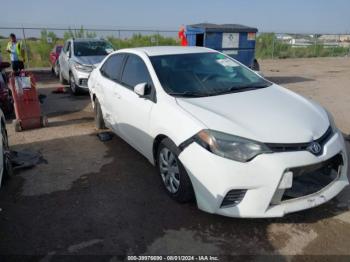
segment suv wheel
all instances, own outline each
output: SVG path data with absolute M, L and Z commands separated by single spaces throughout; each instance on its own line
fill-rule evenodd
M 69 84 L 70 82 L 70 88 L 73 94 L 76 95 L 79 93 L 79 88 L 76 84 L 74 77 L 74 76 L 71 72 L 70 75 L 70 79 Z
M 172 198 L 181 203 L 188 202 L 194 199 L 194 194 L 192 185 L 189 177 L 184 167 L 180 161 L 178 157 L 180 152 L 176 145 L 169 139 L 165 138 L 160 144 L 157 151 L 157 167 L 161 177 L 164 186 L 167 192 Z

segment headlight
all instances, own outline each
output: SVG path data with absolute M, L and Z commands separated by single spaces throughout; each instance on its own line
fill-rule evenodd
M 76 69 L 80 71 L 87 72 L 89 73 L 90 72 L 94 69 L 93 68 L 92 66 L 83 65 L 76 62 L 74 62 L 73 65 L 75 68 Z
M 217 155 L 237 161 L 242 162 L 246 162 L 252 159 L 258 155 L 264 153 L 273 153 L 265 144 L 259 142 L 244 138 L 224 133 L 218 131 L 208 130 L 201 130 L 195 137 L 195 141 L 203 147 L 209 151 Z

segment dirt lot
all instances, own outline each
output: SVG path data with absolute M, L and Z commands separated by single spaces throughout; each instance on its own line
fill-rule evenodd
M 38 75 L 40 85 L 40 93 L 48 95 L 42 109 L 49 118 L 50 124 L 47 128 L 16 133 L 11 122 L 8 126 L 12 148 L 17 150 L 28 149 L 40 151 L 47 162 L 17 173 L 0 191 L 0 254 L 21 254 L 42 256 L 42 261 L 56 261 L 54 255 L 60 254 L 73 255 L 93 254 L 106 256 L 84 258 L 93 261 L 118 261 L 113 255 L 169 254 L 248 255 L 275 255 L 305 254 L 310 255 L 350 255 L 350 187 L 346 189 L 333 200 L 317 208 L 289 215 L 279 219 L 234 219 L 207 214 L 198 210 L 194 204 L 179 205 L 166 196 L 154 167 L 138 153 L 116 136 L 109 142 L 101 142 L 97 139 L 93 121 L 93 115 L 88 96 L 73 97 L 69 94 L 51 94 L 52 90 L 58 86 L 58 82 L 46 73 Z M 347 114 L 350 110 L 350 58 L 327 58 L 323 59 L 299 59 L 262 61 L 263 73 L 271 80 L 321 103 L 333 113 L 338 125 L 344 133 L 350 133 L 350 119 Z M 222 257 L 221 261 L 230 261 L 228 257 Z M 61 261 L 70 261 L 68 256 Z

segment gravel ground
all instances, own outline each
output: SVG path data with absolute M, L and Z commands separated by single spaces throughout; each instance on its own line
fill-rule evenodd
M 154 167 L 136 151 L 116 136 L 109 142 L 99 142 L 93 121 L 93 115 L 88 96 L 84 95 L 75 97 L 70 94 L 52 94 L 53 90 L 59 86 L 58 81 L 47 73 L 38 73 L 39 92 L 48 95 L 41 109 L 49 118 L 49 127 L 17 133 L 9 121 L 8 125 L 10 142 L 13 149 L 20 150 L 27 149 L 40 151 L 47 162 L 17 173 L 0 191 L 0 254 L 36 255 L 43 261 L 57 261 L 55 255 L 107 255 L 95 257 L 88 256 L 79 261 L 117 261 L 124 257 L 112 257 L 116 255 L 168 254 L 227 255 L 249 255 L 252 260 L 258 255 L 280 255 L 280 260 L 290 260 L 289 255 L 350 255 L 350 191 L 347 187 L 339 196 L 322 206 L 276 219 L 236 219 L 207 214 L 198 210 L 194 203 L 179 205 L 167 197 Z M 345 134 L 350 132 L 350 118 L 346 116 L 349 111 L 350 58 L 324 58 L 316 59 L 264 60 L 261 64 L 264 75 L 273 81 L 319 102 L 333 113 L 337 124 Z M 21 257 L 19 261 L 34 261 L 29 257 Z M 231 261 L 229 257 L 221 257 L 221 261 Z M 66 256 L 62 261 L 69 261 L 70 256 Z

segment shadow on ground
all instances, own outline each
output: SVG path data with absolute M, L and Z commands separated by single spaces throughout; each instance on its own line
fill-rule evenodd
M 315 81 L 314 79 L 302 77 L 296 76 L 267 76 L 266 78 L 272 82 L 278 84 L 284 84 L 297 83 L 302 82 Z

